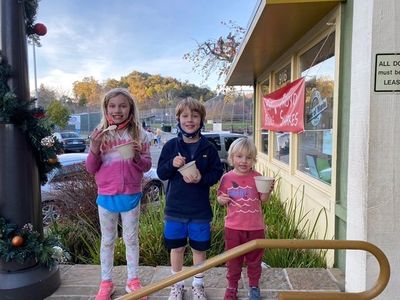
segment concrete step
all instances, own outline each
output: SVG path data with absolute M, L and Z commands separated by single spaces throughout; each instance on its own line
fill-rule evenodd
M 344 287 L 344 274 L 338 269 L 325 269 L 263 268 L 260 286 L 262 299 L 270 300 L 278 298 L 278 292 L 285 290 L 304 290 L 335 291 L 343 291 Z M 73 300 L 94 299 L 97 292 L 100 279 L 100 266 L 96 265 L 60 265 L 61 285 L 55 293 L 45 300 L 63 300 L 68 299 Z M 207 271 L 205 274 L 205 288 L 209 300 L 216 300 L 223 299 L 226 286 L 226 267 L 218 267 Z M 171 275 L 169 266 L 165 266 L 152 267 L 146 266 L 141 266 L 139 275 L 144 286 L 161 280 Z M 116 266 L 113 270 L 113 279 L 116 289 L 113 299 L 126 294 L 125 290 L 126 274 L 126 266 Z M 242 273 L 242 277 L 239 283 L 239 299 L 247 299 L 247 277 L 245 268 Z M 169 287 L 149 296 L 149 300 L 159 300 L 168 298 Z M 185 299 L 191 299 L 191 284 L 192 278 L 185 280 Z

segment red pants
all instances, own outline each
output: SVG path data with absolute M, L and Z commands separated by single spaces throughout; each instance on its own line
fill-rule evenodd
M 249 281 L 249 286 L 253 286 L 258 287 L 260 276 L 261 278 L 261 265 L 264 249 L 257 249 L 246 254 L 230 260 L 226 263 L 227 267 L 227 278 L 229 287 L 234 288 L 238 288 L 238 281 L 240 280 L 243 262 L 245 262 L 247 266 L 247 270 Z M 241 230 L 237 230 L 225 228 L 225 250 L 228 250 L 252 240 L 257 239 L 264 239 L 265 237 L 264 230 L 245 231 Z

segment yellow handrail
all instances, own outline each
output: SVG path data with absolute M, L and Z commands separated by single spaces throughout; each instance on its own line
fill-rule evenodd
M 279 293 L 279 300 L 301 300 L 305 299 L 314 300 L 336 299 L 357 300 L 372 299 L 378 296 L 384 290 L 388 283 L 390 276 L 390 266 L 387 258 L 383 252 L 376 246 L 368 242 L 362 241 L 340 240 L 280 240 L 258 239 L 246 243 L 207 260 L 202 264 L 183 270 L 160 281 L 149 285 L 136 292 L 119 297 L 118 300 L 133 300 L 142 298 L 190 277 L 214 267 L 222 264 L 227 261 L 256 249 L 267 248 L 296 249 L 337 249 L 364 250 L 369 252 L 375 256 L 380 266 L 380 272 L 377 280 L 374 286 L 368 290 L 359 293 L 308 291 L 310 292 L 300 291 L 283 291 Z

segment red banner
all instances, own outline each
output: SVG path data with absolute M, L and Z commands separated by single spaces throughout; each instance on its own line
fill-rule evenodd
M 263 97 L 263 110 L 262 129 L 276 131 L 300 133 L 304 131 L 304 113 L 305 91 L 305 82 L 304 78 L 300 78 L 284 87 L 269 94 Z

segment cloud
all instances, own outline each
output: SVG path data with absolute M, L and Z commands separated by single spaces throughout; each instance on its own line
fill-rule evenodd
M 173 77 L 181 81 L 186 81 L 198 85 L 203 85 L 201 76 L 192 70 L 192 63 L 184 60 L 183 55 L 196 47 L 196 40 L 201 41 L 221 34 L 222 27 L 219 22 L 228 18 L 238 19 L 236 15 L 248 18 L 254 5 L 246 0 L 227 6 L 228 1 L 215 1 L 211 3 L 195 2 L 189 10 L 186 2 L 179 0 L 149 2 L 145 1 L 113 1 L 97 0 L 95 5 L 91 1 L 66 0 L 42 0 L 40 3 L 38 21 L 44 23 L 48 28 L 48 34 L 41 38 L 42 47 L 36 49 L 38 87 L 42 84 L 67 91 L 72 89 L 72 82 L 81 80 L 85 77 L 93 76 L 97 80 L 102 81 L 110 78 L 119 79 L 133 71 L 137 71 Z M 34 88 L 32 49 L 29 49 L 31 90 Z M 216 74 L 205 83 L 213 90 L 217 84 Z

